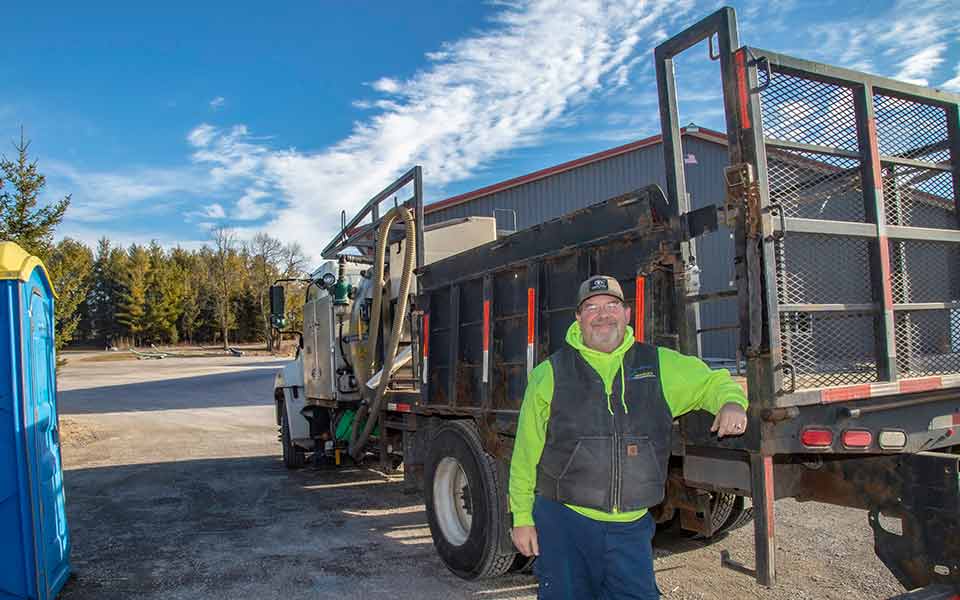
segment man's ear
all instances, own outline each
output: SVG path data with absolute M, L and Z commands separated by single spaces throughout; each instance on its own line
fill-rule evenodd
M 630 306 L 626 306 L 625 311 L 625 315 L 627 324 L 629 324 L 632 322 L 631 313 L 632 315 Z

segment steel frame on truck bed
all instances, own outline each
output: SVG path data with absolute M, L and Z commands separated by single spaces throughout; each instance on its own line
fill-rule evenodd
M 674 57 L 708 39 L 711 59 L 719 60 L 730 163 L 726 173 L 726 213 L 734 223 L 740 351 L 746 359 L 751 407 L 749 433 L 740 440 L 720 442 L 708 434 L 709 420 L 695 414 L 682 419 L 686 479 L 708 487 L 737 489 L 754 497 L 756 569 L 748 569 L 724 557 L 728 566 L 752 573 L 766 586 L 775 580 L 773 499 L 785 496 L 867 508 L 879 557 L 908 589 L 934 583 L 960 583 L 960 503 L 957 455 L 927 451 L 955 446 L 953 425 L 960 425 L 960 126 L 959 96 L 740 45 L 734 9 L 724 8 L 655 48 L 667 181 L 667 198 L 675 215 L 690 210 L 684 178 Z M 695 354 L 698 305 L 734 292 L 683 298 L 686 323 L 680 349 Z M 902 533 L 897 535 L 883 528 L 881 515 L 901 518 Z M 696 254 L 692 244 L 684 249 L 685 259 Z

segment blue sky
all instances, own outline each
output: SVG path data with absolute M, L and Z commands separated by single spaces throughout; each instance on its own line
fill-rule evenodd
M 238 2 L 60 3 L 58 7 L 20 2 L 5 8 L 0 55 L 0 148 L 7 156 L 22 124 L 48 181 L 48 200 L 69 192 L 74 200 L 59 233 L 92 244 L 102 235 L 124 244 L 150 241 L 194 247 L 208 241 L 211 227 L 227 226 L 245 238 L 260 230 L 299 243 L 314 257 L 338 227 L 340 210 L 356 211 L 367 198 L 415 163 L 424 165 L 427 201 L 433 201 L 659 132 L 651 49 L 660 41 L 716 9 L 721 4 L 686 0 L 636 2 L 626 0 L 451 2 Z M 960 12 L 955 1 L 846 2 L 751 0 L 731 3 L 740 15 L 742 43 L 960 92 Z M 707 60 L 705 48 L 679 63 L 682 120 L 722 129 L 717 65 Z

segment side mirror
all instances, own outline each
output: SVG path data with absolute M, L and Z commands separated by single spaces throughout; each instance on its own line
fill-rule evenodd
M 271 286 L 269 290 L 270 306 L 270 319 L 272 324 L 278 329 L 283 329 L 285 325 L 285 291 L 283 286 Z

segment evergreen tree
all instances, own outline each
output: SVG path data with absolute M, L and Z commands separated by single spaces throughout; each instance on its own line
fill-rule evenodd
M 182 294 L 182 287 L 177 267 L 172 261 L 168 261 L 166 254 L 156 241 L 151 243 L 148 253 L 150 265 L 146 280 L 145 297 L 144 332 L 147 338 L 156 342 L 169 342 L 174 343 L 178 342 L 177 321 L 181 310 Z
M 56 334 L 55 345 L 57 351 L 61 350 L 72 338 L 81 318 L 81 305 L 86 300 L 91 283 L 91 276 L 93 269 L 93 255 L 89 248 L 75 240 L 66 238 L 51 248 L 46 264 L 56 292 L 55 311 Z
M 37 208 L 40 194 L 46 183 L 45 178 L 39 171 L 36 160 L 31 161 L 29 157 L 30 142 L 25 140 L 22 131 L 19 143 L 15 143 L 16 157 L 12 161 L 5 156 L 0 157 L 0 239 L 16 242 L 28 252 L 38 256 L 45 262 L 50 256 L 53 244 L 54 229 L 62 220 L 70 201 L 70 195 L 50 205 Z
M 147 288 L 150 265 L 150 258 L 146 250 L 141 246 L 133 244 L 127 252 L 127 267 L 123 272 L 121 278 L 122 287 L 118 295 L 118 303 L 116 315 L 117 322 L 124 328 L 124 332 L 131 337 L 135 345 L 139 345 L 143 340 L 146 333 Z
M 89 297 L 92 325 L 92 337 L 100 343 L 110 345 L 114 344 L 125 332 L 116 319 L 118 305 L 123 288 L 122 280 L 126 271 L 127 255 L 123 248 L 113 246 L 106 237 L 99 239 L 93 270 L 93 281 Z
M 189 343 L 195 343 L 197 330 L 202 326 L 201 312 L 203 307 L 203 298 L 206 282 L 206 274 L 201 265 L 198 253 L 192 253 L 177 246 L 171 253 L 171 260 L 182 280 L 180 309 L 177 319 L 177 326 L 179 338 Z

